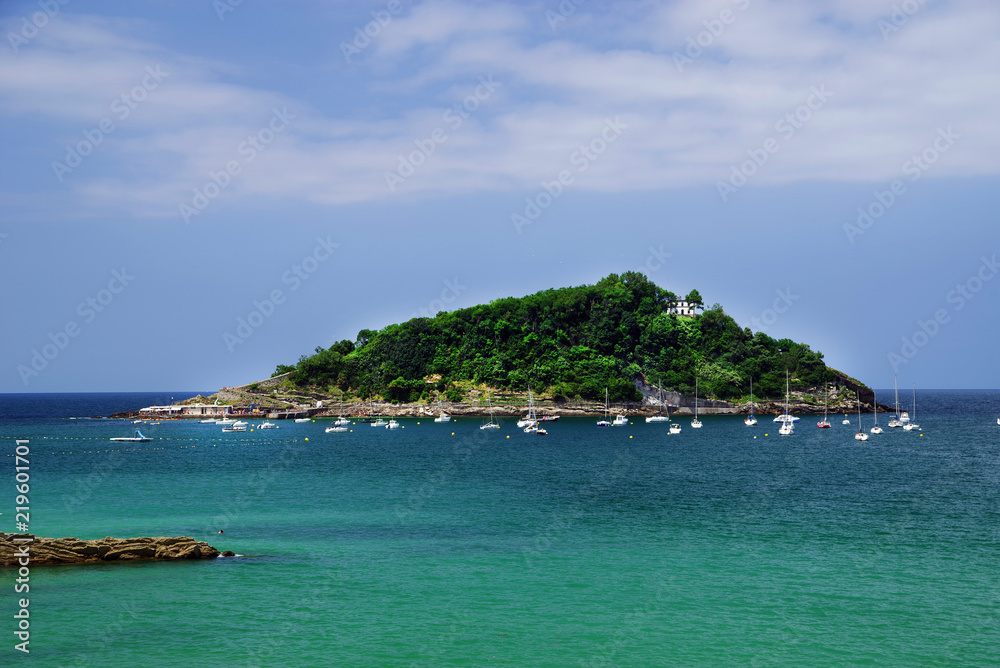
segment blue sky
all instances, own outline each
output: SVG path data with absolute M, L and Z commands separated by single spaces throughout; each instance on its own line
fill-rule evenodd
M 738 0 L 663 2 L 241 2 L 50 2 L 0 4 L 0 114 L 4 130 L 0 192 L 0 293 L 4 301 L 0 392 L 210 389 L 257 380 L 319 346 L 412 317 L 561 286 L 591 283 L 610 273 L 637 269 L 677 293 L 695 288 L 746 326 L 808 343 L 825 354 L 827 363 L 876 387 L 916 385 L 923 388 L 995 388 L 1000 352 L 996 343 L 1000 236 L 996 224 L 1000 143 L 1000 7 L 990 1 L 881 2 L 842 0 L 802 3 Z

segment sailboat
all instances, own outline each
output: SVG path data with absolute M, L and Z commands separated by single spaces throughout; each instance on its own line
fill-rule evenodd
M 611 422 L 608 419 L 609 414 L 608 401 L 608 390 L 606 387 L 605 410 L 605 418 L 597 422 L 597 427 L 607 427 L 611 426 Z
M 906 413 L 902 414 L 907 417 L 907 422 L 903 425 L 904 430 L 908 431 L 913 430 L 920 430 L 920 425 L 915 421 L 916 416 L 915 397 L 915 384 L 913 390 L 913 418 L 911 421 Z
M 911 419 L 909 415 L 905 410 L 899 414 L 898 426 L 902 426 L 906 430 L 911 430 L 913 429 L 906 426 L 910 423 Z M 914 415 L 915 413 L 915 385 L 914 387 Z
M 789 413 L 789 385 L 788 372 L 786 369 L 786 409 L 784 415 L 778 417 L 780 418 L 784 418 L 780 427 L 779 428 L 779 435 L 789 435 L 794 433 L 794 420 Z
M 789 376 L 787 368 L 786 370 L 786 409 L 784 414 L 778 416 L 773 419 L 773 422 L 778 422 L 791 425 L 793 423 L 799 421 L 800 418 L 790 415 L 788 406 L 789 390 L 789 384 L 788 380 Z M 779 428 L 779 433 L 783 433 L 780 430 Z M 793 433 L 790 431 L 786 433 Z
M 439 392 L 439 416 L 434 418 L 434 422 L 439 423 L 449 422 L 452 418 L 444 412 Z
M 663 410 L 662 387 L 658 387 L 658 402 L 660 407 L 658 415 L 649 416 L 645 418 L 646 423 L 655 423 L 668 422 L 670 421 L 669 416 L 663 416 Z M 661 381 L 657 380 L 659 384 Z
M 340 408 L 338 419 L 334 422 L 334 426 L 340 427 L 344 427 L 350 424 L 350 420 L 343 416 L 343 406 L 342 397 L 341 395 Z
M 698 380 L 696 376 L 695 408 L 695 415 L 691 423 L 691 428 L 702 428 L 702 422 L 698 418 Z
M 817 423 L 817 428 L 831 428 L 831 425 L 827 418 L 827 413 L 829 393 L 829 386 L 827 386 L 827 391 L 824 404 L 824 416 L 823 420 Z
M 846 425 L 850 424 L 850 420 L 847 417 L 846 412 L 844 415 L 844 419 L 842 420 L 842 424 Z
M 528 391 L 528 412 L 526 416 L 517 422 L 517 427 L 522 428 L 530 426 L 536 426 L 538 421 L 536 415 L 532 393 L 529 386 Z
M 878 425 L 877 418 L 877 396 L 874 390 L 873 391 L 874 417 L 874 425 L 870 432 L 872 434 L 881 434 L 885 431 Z
M 902 427 L 903 425 L 899 418 L 900 416 L 898 394 L 897 378 L 894 374 L 894 384 L 895 406 L 895 413 L 888 423 L 888 426 L 892 428 Z
M 858 409 L 858 431 L 855 435 L 855 440 L 863 441 L 867 441 L 869 437 L 864 431 L 862 427 L 861 422 L 860 399 L 858 394 L 856 391 L 856 397 Z
M 480 426 L 480 430 L 491 429 L 498 429 L 500 428 L 499 424 L 494 421 L 492 405 L 490 398 L 489 391 L 487 391 L 487 396 L 489 405 L 490 415 L 490 422 L 484 424 Z
M 750 379 L 750 389 L 751 397 L 750 402 L 751 406 L 751 411 L 749 417 L 745 418 L 744 422 L 746 426 L 755 426 L 758 422 L 754 415 L 753 404 L 752 379 L 752 376 Z

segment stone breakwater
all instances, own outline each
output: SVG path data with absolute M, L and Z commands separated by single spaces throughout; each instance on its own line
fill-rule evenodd
M 99 563 L 122 561 L 211 559 L 220 556 L 234 556 L 232 552 L 223 553 L 207 543 L 188 537 L 143 537 L 123 539 L 109 537 L 93 540 L 83 540 L 75 538 L 50 538 L 38 537 L 28 534 L 12 534 L 0 533 L 0 566 L 18 566 L 18 556 L 23 554 L 22 549 L 27 546 L 31 565 Z M 21 539 L 31 538 L 31 542 L 15 542 L 14 538 Z

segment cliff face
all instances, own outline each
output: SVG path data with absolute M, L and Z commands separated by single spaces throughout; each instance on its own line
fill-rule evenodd
M 24 549 L 27 545 L 29 565 L 94 563 L 120 561 L 153 560 L 211 559 L 220 556 L 220 551 L 208 544 L 189 537 L 145 537 L 122 539 L 108 537 L 95 540 L 82 540 L 74 538 L 50 538 L 38 537 L 28 534 L 12 534 L 0 533 L 0 566 L 15 566 L 22 565 Z M 15 539 L 32 539 L 31 542 L 15 542 Z

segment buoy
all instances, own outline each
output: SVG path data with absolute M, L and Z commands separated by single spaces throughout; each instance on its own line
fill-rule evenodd
M 456 434 L 453 432 L 450 434 L 453 436 Z
M 630 434 L 629 438 L 631 439 L 632 437 Z
M 305 441 L 308 441 L 310 439 L 306 438 L 305 437 Z
M 506 437 L 508 440 L 510 436 L 508 435 Z

